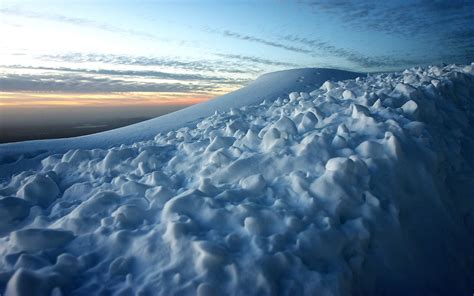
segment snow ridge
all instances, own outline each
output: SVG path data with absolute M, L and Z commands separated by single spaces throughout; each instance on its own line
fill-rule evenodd
M 473 289 L 474 182 L 473 131 L 474 65 L 416 68 L 399 73 L 382 74 L 342 81 L 328 81 L 312 92 L 296 92 L 257 104 L 249 104 L 204 118 L 195 126 L 188 126 L 157 134 L 154 139 L 106 149 L 77 149 L 44 157 L 37 169 L 12 174 L 0 184 L 0 292 L 9 295 L 48 295 L 52 293 L 79 295 L 113 294 L 122 295 L 394 295 L 407 294 L 468 295 Z

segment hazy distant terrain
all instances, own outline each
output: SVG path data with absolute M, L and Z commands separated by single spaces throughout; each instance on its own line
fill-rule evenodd
M 32 108 L 12 108 L 0 110 L 0 143 L 5 143 L 32 140 L 71 137 L 85 135 L 99 132 L 121 127 L 143 121 L 178 110 L 187 106 L 153 106 L 98 108 L 85 107 L 36 109 Z

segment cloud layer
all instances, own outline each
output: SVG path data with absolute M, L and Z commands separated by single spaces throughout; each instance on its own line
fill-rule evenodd
M 189 20 L 185 16 L 172 23 L 168 20 L 158 23 L 163 27 L 142 23 L 127 23 L 127 19 L 113 22 L 114 16 L 98 17 L 76 13 L 72 10 L 42 9 L 33 9 L 26 5 L 3 5 L 0 9 L 0 16 L 28 21 L 70 25 L 79 30 L 85 28 L 107 33 L 120 42 L 119 46 L 143 42 L 147 46 L 168 48 L 169 52 L 155 55 L 141 53 L 135 55 L 118 53 L 110 54 L 107 50 L 87 51 L 57 51 L 53 48 L 44 52 L 34 52 L 28 48 L 11 50 L 13 42 L 7 39 L 0 47 L 0 91 L 131 92 L 220 93 L 241 87 L 264 72 L 301 67 L 332 67 L 358 71 L 379 71 L 400 69 L 421 64 L 436 63 L 468 63 L 474 60 L 474 0 L 404 0 L 382 1 L 347 0 L 299 0 L 292 2 L 293 6 L 301 8 L 306 13 L 288 15 L 279 10 L 280 15 L 289 17 L 290 21 L 276 17 L 264 28 L 247 13 L 254 6 L 248 5 L 245 15 L 245 25 L 229 21 L 214 23 L 205 18 Z M 321 15 L 334 22 L 334 31 L 347 37 L 352 33 L 368 35 L 371 43 L 364 47 L 349 38 L 347 42 L 337 42 L 345 38 L 321 34 L 318 28 Z M 414 50 L 396 48 L 383 51 L 370 50 L 391 37 L 413 45 Z M 3 61 L 12 57 L 21 62 L 1 64 L 2 50 L 11 52 Z M 285 29 L 286 24 L 295 21 L 300 15 L 303 19 L 301 28 L 295 26 Z M 266 2 L 263 7 L 271 12 L 276 2 Z M 223 6 L 216 5 L 208 8 L 217 13 Z M 192 11 L 191 17 L 200 13 Z M 379 40 L 371 35 L 384 37 Z M 18 27 L 27 26 L 21 22 Z M 29 56 L 31 63 L 25 62 Z
M 392 57 L 390 63 L 398 64 L 396 62 L 415 64 L 446 62 L 458 62 L 467 63 L 474 60 L 474 1 L 468 0 L 401 0 L 387 1 L 339 0 L 301 0 L 300 3 L 311 8 L 314 13 L 323 13 L 337 18 L 346 28 L 378 32 L 389 35 L 398 36 L 424 43 L 430 47 L 430 52 L 418 53 L 417 58 L 412 61 Z M 424 55 L 426 59 L 420 59 L 420 55 Z M 332 52 L 330 47 L 327 52 Z M 348 58 L 353 58 L 351 53 Z M 384 57 L 379 60 L 386 60 Z

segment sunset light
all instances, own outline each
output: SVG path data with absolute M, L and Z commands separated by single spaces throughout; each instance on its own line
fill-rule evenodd
M 202 102 L 210 99 L 213 95 L 194 94 L 184 93 L 156 93 L 152 92 L 102 93 L 69 93 L 65 92 L 57 93 L 27 92 L 0 92 L 0 107 L 31 108 L 64 107 L 70 106 L 85 107 L 106 107 L 129 106 L 140 105 L 154 107 L 158 107 L 168 105 L 179 105 L 186 106 Z

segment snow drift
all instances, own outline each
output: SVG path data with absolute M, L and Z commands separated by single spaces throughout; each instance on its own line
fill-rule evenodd
M 211 102 L 146 122 L 114 131 L 70 140 L 40 141 L 1 146 L 3 177 L 0 184 L 0 292 L 9 295 L 103 295 L 401 295 L 469 295 L 474 290 L 473 255 L 474 214 L 473 127 L 474 65 L 442 67 L 415 68 L 399 73 L 372 75 L 353 79 L 357 74 L 332 70 L 304 69 L 267 75 L 245 89 Z

